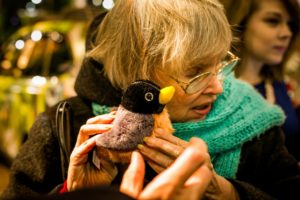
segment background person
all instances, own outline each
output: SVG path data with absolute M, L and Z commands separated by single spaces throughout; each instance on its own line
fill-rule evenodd
M 285 74 L 284 64 L 291 53 L 291 47 L 299 33 L 299 8 L 297 0 L 243 0 L 239 1 L 225 0 L 219 0 L 224 4 L 229 21 L 233 25 L 235 35 L 239 41 L 233 45 L 232 51 L 238 55 L 241 59 L 240 65 L 236 68 L 236 77 L 251 84 L 265 97 L 268 102 L 279 105 L 284 111 L 287 117 L 283 127 L 286 138 L 286 144 L 289 151 L 300 161 L 300 120 L 293 105 L 290 97 L 288 94 L 288 87 L 284 80 Z

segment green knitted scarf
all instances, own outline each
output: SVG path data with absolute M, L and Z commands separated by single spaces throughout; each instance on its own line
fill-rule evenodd
M 193 137 L 197 137 L 201 138 L 207 143 L 210 155 L 215 169 L 218 174 L 228 178 L 235 178 L 240 158 L 241 148 L 244 143 L 261 134 L 272 127 L 283 123 L 285 119 L 283 111 L 277 106 L 269 104 L 257 92 L 253 87 L 232 77 L 230 77 L 223 82 L 223 93 L 219 96 L 214 104 L 212 109 L 205 120 L 196 122 L 178 123 L 173 123 L 176 136 L 187 141 Z
M 214 168 L 218 174 L 227 178 L 235 178 L 240 158 L 241 148 L 244 143 L 260 135 L 273 126 L 280 125 L 284 122 L 285 118 L 283 111 L 277 106 L 269 104 L 251 86 L 232 77 L 225 79 L 223 86 L 224 92 L 218 97 L 206 119 L 198 122 L 172 123 L 175 130 L 175 136 L 187 141 L 194 137 L 198 137 L 204 140 L 207 144 Z M 93 110 L 95 115 L 103 114 L 109 111 L 106 106 L 101 106 L 97 104 L 93 103 Z

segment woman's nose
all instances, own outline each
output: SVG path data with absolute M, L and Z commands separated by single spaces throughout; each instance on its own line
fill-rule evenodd
M 218 76 L 214 75 L 206 88 L 203 92 L 203 94 L 212 94 L 217 95 L 222 93 L 223 91 L 223 84 L 222 86 L 223 80 L 218 79 Z
M 291 38 L 293 34 L 292 30 L 291 29 L 291 28 L 288 23 L 283 23 L 285 24 L 282 24 L 280 31 L 280 37 L 283 38 Z

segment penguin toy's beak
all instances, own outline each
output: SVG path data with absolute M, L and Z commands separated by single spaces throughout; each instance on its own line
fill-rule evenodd
M 160 90 L 159 99 L 159 103 L 163 105 L 167 104 L 172 98 L 175 92 L 175 88 L 172 86 L 168 86 L 166 87 L 165 87 Z

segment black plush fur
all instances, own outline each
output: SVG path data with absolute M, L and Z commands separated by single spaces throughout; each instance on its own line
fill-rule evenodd
M 164 105 L 160 104 L 159 101 L 160 88 L 157 85 L 150 81 L 144 80 L 138 80 L 131 84 L 125 92 L 122 99 L 122 106 L 123 106 L 127 109 L 133 112 L 138 113 L 148 114 L 161 113 L 164 107 Z M 147 93 L 149 97 L 150 96 L 153 95 L 153 96 L 152 100 L 146 97 Z

